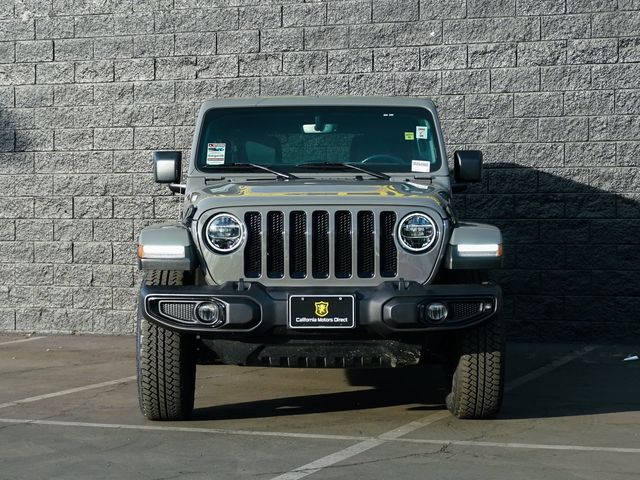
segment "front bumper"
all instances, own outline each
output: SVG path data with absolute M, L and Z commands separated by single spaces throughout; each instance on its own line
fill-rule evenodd
M 500 312 L 502 303 L 501 289 L 495 284 L 433 285 L 424 286 L 415 282 L 386 282 L 374 287 L 359 288 L 355 291 L 347 288 L 266 287 L 256 282 L 229 282 L 220 286 L 155 286 L 143 285 L 140 291 L 142 312 L 148 320 L 170 329 L 198 334 L 206 338 L 258 338 L 268 336 L 286 336 L 322 334 L 367 338 L 392 338 L 402 334 L 462 329 L 488 320 Z M 289 326 L 288 317 L 289 299 L 291 295 L 325 296 L 336 295 L 353 295 L 355 299 L 355 327 L 351 329 L 300 330 Z M 225 321 L 221 326 L 212 327 L 197 320 L 194 307 L 203 301 L 214 301 L 224 307 Z M 439 323 L 429 322 L 424 317 L 424 305 L 435 301 L 444 303 L 454 313 Z

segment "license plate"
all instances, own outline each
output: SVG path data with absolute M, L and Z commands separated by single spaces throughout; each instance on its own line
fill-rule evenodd
M 321 296 L 311 295 L 293 295 L 289 297 L 289 328 L 329 329 L 355 328 L 355 301 L 353 295 L 325 295 Z

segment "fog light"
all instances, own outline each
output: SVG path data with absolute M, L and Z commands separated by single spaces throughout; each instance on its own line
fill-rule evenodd
M 445 304 L 440 302 L 429 303 L 426 307 L 426 313 L 427 319 L 433 322 L 441 322 L 445 320 L 448 314 L 448 310 Z
M 215 302 L 203 302 L 198 305 L 195 312 L 198 319 L 201 322 L 211 326 L 218 326 L 224 322 L 224 312 L 223 307 L 219 304 Z

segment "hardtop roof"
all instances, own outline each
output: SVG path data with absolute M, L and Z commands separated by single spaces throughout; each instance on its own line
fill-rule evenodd
M 393 107 L 420 107 L 429 109 L 435 113 L 435 105 L 430 99 L 419 97 L 395 97 L 373 96 L 292 96 L 284 97 L 265 97 L 243 98 L 213 99 L 203 102 L 201 109 L 202 112 L 218 108 L 276 107 L 302 106 L 370 106 Z

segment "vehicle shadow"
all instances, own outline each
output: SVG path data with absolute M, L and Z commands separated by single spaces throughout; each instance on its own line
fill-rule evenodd
M 397 369 L 379 369 L 345 370 L 346 383 L 363 389 L 310 395 L 292 396 L 264 400 L 252 401 L 198 408 L 194 412 L 192 418 L 196 420 L 217 419 L 240 419 L 291 416 L 332 412 L 364 410 L 406 405 L 408 409 L 439 410 L 444 408 L 444 377 L 440 368 L 434 365 L 423 367 L 408 367 Z
M 594 351 L 515 388 L 511 387 L 514 380 L 556 360 L 564 354 L 580 347 L 573 345 L 551 348 L 538 353 L 528 351 L 532 344 L 516 344 L 508 358 L 508 373 L 503 408 L 493 421 L 525 419 L 570 417 L 622 412 L 636 412 L 640 410 L 640 383 L 636 381 L 640 372 L 640 362 L 623 362 L 627 347 L 600 346 Z M 443 369 L 436 365 L 396 369 L 345 370 L 345 383 L 363 389 L 310 395 L 291 396 L 255 401 L 249 401 L 198 408 L 194 411 L 193 420 L 245 419 L 295 416 L 311 414 L 368 410 L 389 407 L 399 407 L 411 411 L 435 411 L 445 409 L 445 397 L 448 391 Z

